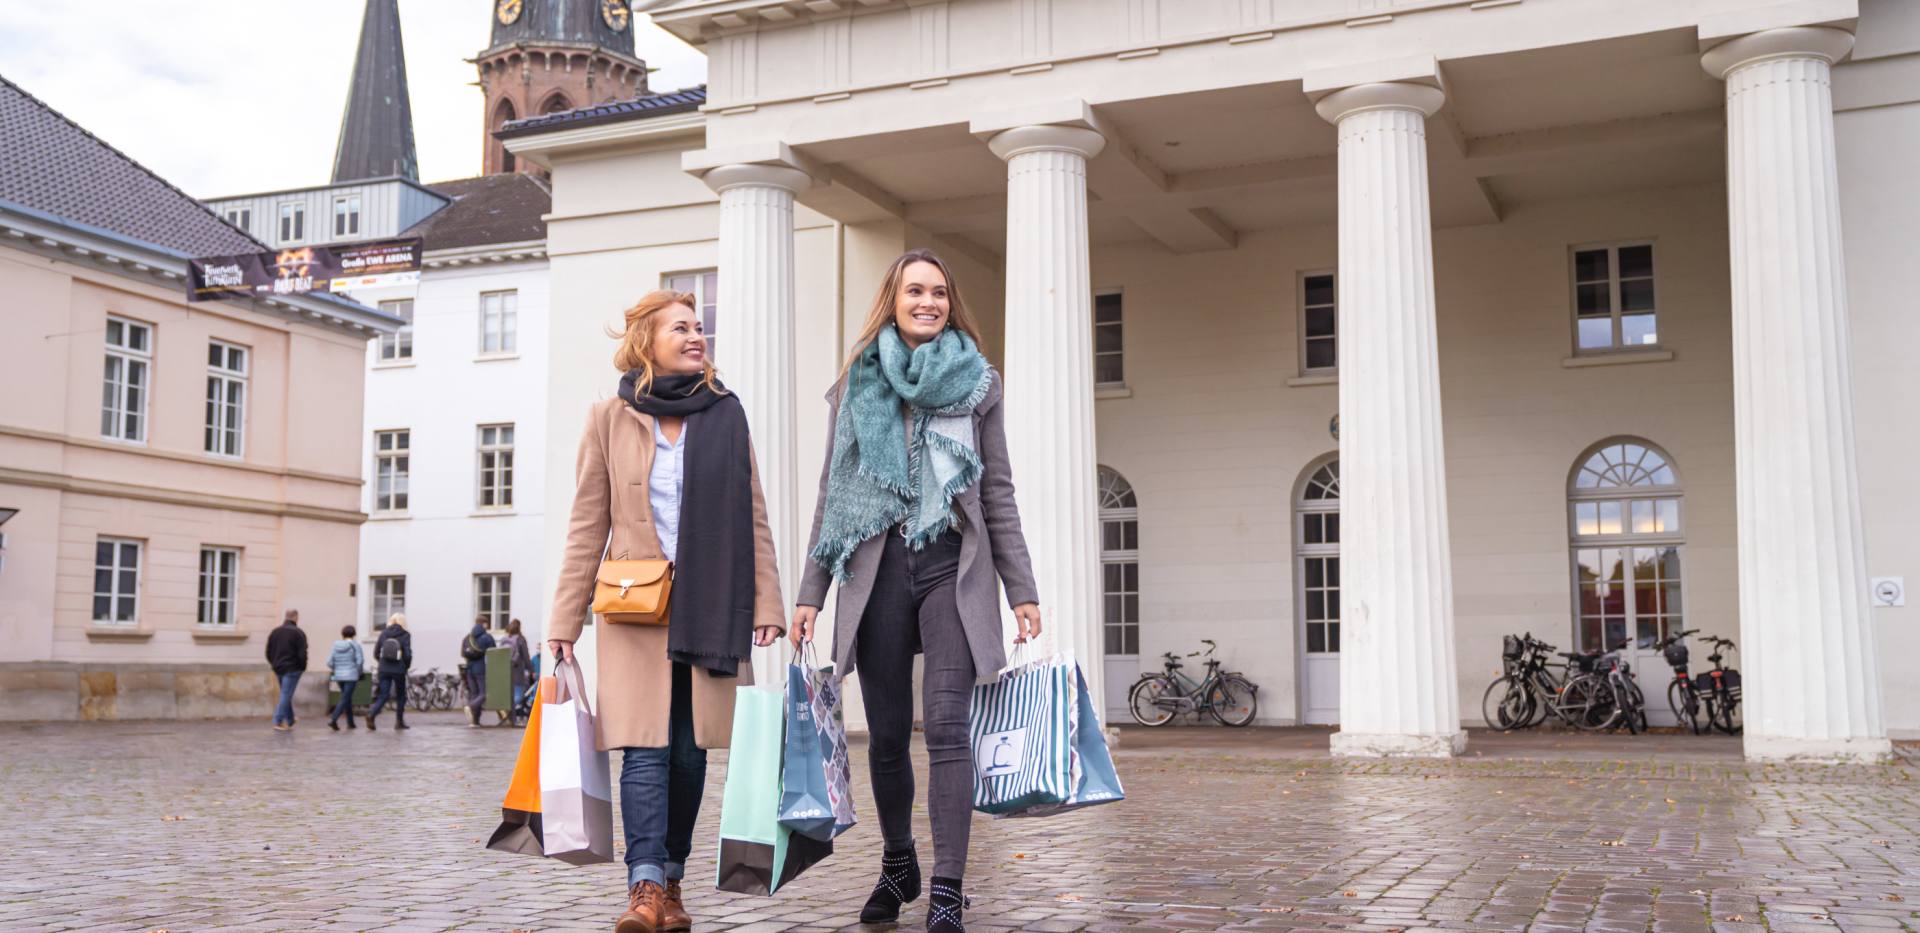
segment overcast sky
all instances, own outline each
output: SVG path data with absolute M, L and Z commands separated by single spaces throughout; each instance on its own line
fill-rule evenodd
M 99 137 L 193 195 L 202 198 L 327 183 L 365 4 L 361 0 L 174 0 L 168 3 L 91 3 L 74 0 L 0 0 L 0 73 Z M 399 0 L 420 172 L 427 182 L 473 176 L 480 172 L 483 104 L 474 67 L 465 61 L 487 45 L 492 0 Z M 635 51 L 656 71 L 648 78 L 654 91 L 671 90 L 705 81 L 705 56 L 638 16 Z

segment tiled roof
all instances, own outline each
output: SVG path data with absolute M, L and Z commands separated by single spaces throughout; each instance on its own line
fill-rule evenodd
M 450 203 L 405 232 L 403 236 L 424 238 L 423 250 L 429 251 L 544 240 L 546 236 L 545 216 L 551 209 L 551 190 L 536 176 L 518 173 L 503 173 L 426 185 L 429 189 L 451 199 Z
M 0 176 L 0 199 L 190 256 L 209 256 L 261 251 L 267 247 L 219 218 L 212 210 L 0 76 Z
M 676 91 L 646 95 L 638 98 L 512 121 L 494 134 L 496 138 L 504 139 L 553 129 L 581 127 L 637 119 L 644 119 L 694 111 L 706 104 L 707 90 L 705 84 Z

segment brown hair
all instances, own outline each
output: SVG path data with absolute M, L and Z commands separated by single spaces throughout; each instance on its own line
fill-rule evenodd
M 619 341 L 613 360 L 615 367 L 623 373 L 638 370 L 641 374 L 637 381 L 636 392 L 643 393 L 649 388 L 655 375 L 652 353 L 659 312 L 673 305 L 683 305 L 697 313 L 697 299 L 693 294 L 663 289 L 647 293 L 635 304 L 624 311 L 624 328 L 617 330 L 609 328 L 608 335 Z M 721 390 L 715 383 L 717 372 L 709 356 L 703 360 L 705 387 L 716 392 Z
M 868 315 L 840 372 L 839 378 L 844 378 L 856 360 L 879 335 L 881 331 L 895 320 L 897 299 L 905 269 L 912 264 L 922 262 L 934 265 L 946 279 L 950 309 L 948 326 L 959 330 L 973 340 L 977 347 L 984 345 L 980 330 L 963 301 L 958 283 L 947 264 L 932 251 L 924 248 L 907 251 L 894 260 L 887 269 Z

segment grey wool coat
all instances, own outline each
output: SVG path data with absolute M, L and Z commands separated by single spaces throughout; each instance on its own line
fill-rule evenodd
M 1039 600 L 1018 511 L 1006 445 L 1000 375 L 994 372 L 987 394 L 972 412 L 977 450 L 983 465 L 981 478 L 954 499 L 963 519 L 959 524 L 962 539 L 955 593 L 978 680 L 990 683 L 1006 663 L 1004 637 L 997 596 L 1003 582 L 1009 607 Z M 890 530 L 862 541 L 848 563 L 849 578 L 841 582 L 836 610 L 832 654 L 837 674 L 843 677 L 855 670 L 855 645 L 883 550 L 883 535 L 898 533 Z M 831 442 L 821 479 L 797 604 L 822 608 L 833 581 L 829 570 L 810 558 L 819 539 L 826 502 L 831 461 Z M 834 437 L 845 383 L 843 378 L 827 394 L 830 411 L 828 438 Z

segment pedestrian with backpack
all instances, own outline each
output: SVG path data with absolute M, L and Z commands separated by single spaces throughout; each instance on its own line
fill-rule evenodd
M 461 653 L 466 662 L 467 709 L 469 714 L 469 727 L 477 727 L 480 723 L 480 712 L 485 696 L 486 651 L 497 645 L 488 629 L 486 616 L 476 617 L 473 627 L 463 640 Z
M 397 613 L 391 616 L 376 642 L 374 651 L 377 667 L 376 695 L 367 713 L 367 723 L 370 731 L 377 729 L 376 718 L 389 700 L 393 700 L 395 711 L 395 730 L 409 729 L 403 717 L 407 695 L 407 678 L 412 659 L 410 632 L 405 628 L 405 615 Z
M 352 711 L 353 695 L 364 669 L 364 653 L 359 643 L 355 640 L 356 628 L 350 624 L 343 627 L 340 639 L 333 644 L 328 663 L 332 679 L 341 695 L 328 721 L 331 730 L 339 731 L 338 721 L 344 713 L 349 730 L 356 728 Z

